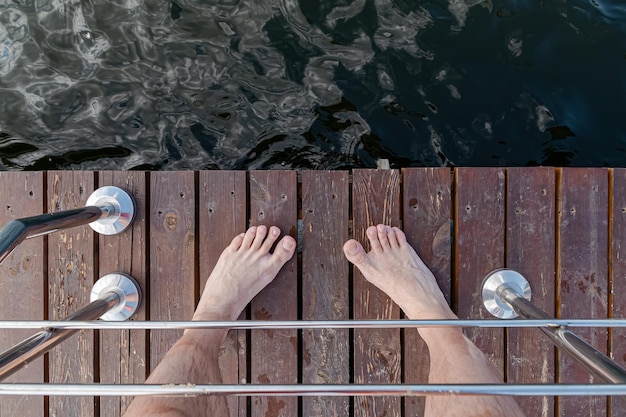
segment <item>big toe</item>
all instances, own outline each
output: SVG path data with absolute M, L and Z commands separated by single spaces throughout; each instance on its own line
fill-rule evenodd
M 346 242 L 343 247 L 343 250 L 346 257 L 350 262 L 357 266 L 360 266 L 366 263 L 367 258 L 366 253 L 362 245 L 358 241 L 351 239 Z
M 289 236 L 284 236 L 278 244 L 277 244 L 272 256 L 277 264 L 281 267 L 288 261 L 292 258 L 296 247 L 296 243 L 293 237 Z

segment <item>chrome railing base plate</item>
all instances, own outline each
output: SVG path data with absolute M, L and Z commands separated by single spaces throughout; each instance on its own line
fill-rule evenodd
M 135 212 L 135 206 L 132 197 L 125 191 L 120 188 L 112 186 L 105 186 L 99 188 L 92 193 L 88 199 L 86 205 L 89 206 L 95 206 L 110 205 L 114 207 L 115 213 L 106 217 L 101 218 L 89 224 L 92 229 L 98 233 L 108 235 L 112 235 L 120 233 L 129 227 L 133 220 Z
M 518 294 L 522 294 L 524 298 L 530 301 L 531 297 L 531 289 L 529 283 L 522 275 L 515 271 L 508 269 L 499 269 L 490 273 L 484 278 L 482 286 L 482 297 L 484 307 L 494 316 L 501 319 L 507 319 L 516 318 L 518 315 L 511 305 L 502 299 L 501 292 L 504 288 L 511 288 Z
M 106 321 L 124 321 L 131 317 L 139 307 L 141 302 L 141 293 L 140 288 L 134 279 L 127 275 L 119 273 L 112 273 L 102 277 L 95 283 L 90 295 L 91 302 L 104 297 L 106 293 L 114 292 L 119 296 L 120 302 L 106 313 L 99 318 Z

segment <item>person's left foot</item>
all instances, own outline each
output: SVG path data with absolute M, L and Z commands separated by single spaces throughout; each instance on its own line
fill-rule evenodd
M 280 235 L 280 229 L 275 226 L 268 228 L 263 225 L 250 227 L 246 232 L 235 237 L 230 244 L 222 253 L 214 269 L 208 279 L 201 299 L 192 320 L 213 320 L 218 319 L 235 320 L 251 299 L 273 280 L 286 262 L 293 257 L 296 246 L 295 240 L 290 236 L 284 236 L 278 243 L 273 253 L 269 251 Z

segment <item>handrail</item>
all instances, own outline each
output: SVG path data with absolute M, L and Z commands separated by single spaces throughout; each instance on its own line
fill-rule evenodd
M 186 384 L 109 384 L 97 383 L 75 384 L 43 383 L 13 383 L 11 384 L 0 384 L 0 397 L 12 395 L 69 396 L 174 396 L 189 397 L 203 395 L 264 396 L 385 396 L 398 396 L 407 397 L 431 395 L 445 396 L 450 395 L 546 396 L 626 396 L 626 385 L 622 384 Z
M 100 317 L 106 320 L 121 321 L 130 317 L 136 310 L 140 304 L 141 295 L 139 287 L 132 277 L 121 274 L 110 274 L 98 279 L 91 293 L 91 302 L 66 318 L 65 321 L 82 320 L 91 320 Z M 73 334 L 79 331 L 78 329 L 66 329 L 44 328 L 44 329 L 5 351 L 0 354 L 0 381 L 11 375 L 58 344 L 65 340 Z
M 546 327 L 550 328 L 568 326 L 586 328 L 594 327 L 626 328 L 626 319 L 527 319 L 512 321 L 481 319 L 456 319 L 410 320 L 404 319 L 392 320 L 374 319 L 372 320 L 255 320 L 197 321 L 144 321 L 138 320 L 123 323 L 95 321 L 27 320 L 0 320 L 0 329 L 36 329 L 41 327 L 62 329 L 151 330 L 222 329 L 245 330 L 308 329 L 395 329 L 436 327 L 489 328 L 525 328 Z
M 98 189 L 90 195 L 85 207 L 13 220 L 6 224 L 0 231 L 0 263 L 25 239 L 51 233 L 63 229 L 88 224 L 97 232 L 103 234 L 114 234 L 119 233 L 127 228 L 133 220 L 134 212 L 134 204 L 131 196 L 119 187 L 107 186 Z
M 550 319 L 548 315 L 530 302 L 530 287 L 527 280 L 520 274 L 510 269 L 502 269 L 491 272 L 484 280 L 482 289 L 483 303 L 489 312 L 500 318 L 512 318 L 518 315 L 527 319 Z M 551 341 L 584 367 L 590 373 L 605 382 L 625 384 L 626 380 L 626 370 L 565 326 L 549 326 L 539 328 Z

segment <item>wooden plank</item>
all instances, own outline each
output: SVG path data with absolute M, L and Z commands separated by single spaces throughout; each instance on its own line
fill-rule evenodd
M 369 250 L 366 234 L 367 227 L 381 223 L 392 226 L 400 225 L 400 173 L 395 170 L 383 170 L 379 171 L 358 169 L 353 171 L 353 218 L 354 238 L 362 243 Z M 400 331 L 396 329 L 354 329 L 354 382 L 358 384 L 389 383 L 401 383 L 401 358 Z M 365 280 L 361 273 L 354 267 L 353 296 L 354 319 L 398 319 L 400 315 L 399 307 L 381 291 Z M 398 417 L 401 412 L 401 402 L 399 397 L 356 397 L 354 401 L 354 416 L 377 416 Z
M 252 171 L 250 175 L 250 216 L 252 225 L 277 225 L 283 233 L 297 238 L 297 177 L 295 171 Z M 296 330 L 263 330 L 251 332 L 251 363 L 252 383 L 298 383 L 298 334 Z M 295 320 L 298 316 L 297 277 L 297 261 L 295 255 L 282 269 L 278 275 L 252 302 L 252 319 Z M 290 397 L 270 396 L 270 397 L 251 397 L 251 417 L 280 416 L 290 417 L 298 415 L 298 405 L 297 398 Z
M 199 236 L 199 263 L 201 294 L 208 278 L 224 248 L 229 245 L 234 236 L 246 230 L 247 220 L 247 205 L 246 172 L 242 171 L 202 171 L 199 175 L 199 223 L 201 232 Z M 228 334 L 223 347 L 220 352 L 219 362 L 223 383 L 229 384 L 248 383 L 247 368 L 247 332 L 243 330 L 231 330 Z M 247 398 L 230 396 L 227 399 L 230 417 L 245 417 L 247 413 Z M 239 319 L 247 319 L 246 310 Z
M 302 177 L 302 320 L 337 320 L 350 318 L 349 287 L 349 267 L 342 250 L 343 243 L 348 240 L 349 190 L 348 173 L 344 171 L 303 171 Z M 302 362 L 303 384 L 344 384 L 350 382 L 350 333 L 348 329 L 334 329 L 312 330 L 303 331 L 303 345 Z M 327 397 L 303 397 L 302 415 L 312 417 L 319 416 L 348 417 L 350 412 L 349 397 Z
M 504 266 L 505 222 L 505 171 L 501 168 L 457 168 L 456 173 L 456 249 L 457 253 L 456 272 L 458 314 L 460 318 L 482 319 L 493 318 L 483 307 L 481 297 L 481 283 L 486 274 Z M 465 330 L 468 337 L 482 350 L 495 366 L 501 375 L 504 375 L 504 333 L 502 329 L 483 329 L 473 328 Z
M 558 245 L 560 289 L 559 293 L 560 299 L 560 318 L 607 318 L 608 276 L 608 173 L 607 169 L 581 168 L 562 169 L 559 214 L 560 212 Z M 559 400 L 559 415 L 570 417 L 589 416 L 599 417 L 606 415 L 607 399 L 603 397 L 564 397 Z M 576 383 L 588 383 L 595 380 L 582 367 L 564 355 L 560 355 L 559 366 L 559 382 Z M 608 335 L 606 328 L 575 329 L 577 333 L 601 351 L 606 352 Z
M 451 209 L 451 171 L 446 168 L 409 168 L 403 170 L 403 227 L 409 242 L 433 273 L 446 299 L 450 302 L 451 298 Z M 430 365 L 427 347 L 415 329 L 404 329 L 403 334 L 403 377 L 405 383 L 427 383 Z M 409 416 L 423 416 L 425 397 L 404 397 L 404 415 Z
M 117 235 L 98 235 L 99 243 L 99 277 L 116 272 L 128 274 L 136 280 L 142 292 L 142 303 L 131 320 L 147 320 L 146 307 L 148 302 L 146 260 L 146 174 L 142 172 L 107 171 L 98 174 L 99 187 L 111 185 L 122 188 L 133 197 L 135 204 L 135 217 L 129 229 Z M 146 365 L 147 361 L 146 354 L 147 330 L 100 330 L 99 372 L 101 383 L 121 383 L 136 384 L 145 382 L 147 372 Z M 100 415 L 105 416 L 117 417 L 122 415 L 132 400 L 132 397 L 110 397 L 104 396 L 99 399 Z
M 54 320 L 63 319 L 90 302 L 89 295 L 95 281 L 94 264 L 94 232 L 87 225 L 52 233 L 48 238 L 49 308 L 49 319 Z M 94 383 L 94 332 L 90 330 L 81 330 L 49 352 L 49 380 L 54 383 Z M 94 189 L 94 174 L 90 172 L 68 171 L 48 172 L 48 212 L 54 212 L 82 207 Z M 55 396 L 49 398 L 49 412 L 51 416 L 94 416 L 94 397 L 61 397 Z
M 3 296 L 0 305 L 0 320 L 40 320 L 45 318 L 45 303 L 46 297 L 44 292 L 46 275 L 44 269 L 44 238 L 34 238 L 22 242 L 14 252 L 6 258 L 0 267 L 0 292 Z M 43 173 L 25 172 L 0 172 L 0 195 L 5 196 L 0 212 L 0 225 L 3 226 L 12 220 L 30 216 L 41 215 L 44 209 L 44 201 Z M 44 402 L 41 396 L 0 397 L 0 417 L 10 417 L 17 416 L 38 417 L 44 414 Z M 40 383 L 44 381 L 44 365 L 42 357 L 3 382 L 31 382 Z M 31 330 L 1 330 L 0 335 L 0 353 L 36 332 Z
M 532 287 L 532 303 L 554 318 L 555 312 L 555 208 L 556 186 L 554 168 L 509 168 L 507 172 L 507 267 L 516 270 L 526 277 Z M 511 383 L 554 383 L 555 364 L 553 344 L 537 329 L 512 329 L 507 329 L 507 381 Z M 528 416 L 552 416 L 554 412 L 554 397 L 519 397 L 517 401 Z
M 194 172 L 152 172 L 150 176 L 150 199 L 149 222 L 150 244 L 149 254 L 150 258 L 149 309 L 151 320 L 191 320 L 195 307 L 195 291 L 196 287 L 195 266 L 195 197 Z M 150 371 L 156 367 L 165 354 L 182 335 L 182 330 L 152 330 L 150 334 Z
M 612 318 L 626 319 L 626 286 L 622 283 L 626 275 L 626 169 L 613 169 L 612 182 L 612 203 L 610 207 L 610 217 L 612 221 L 612 236 L 610 245 L 611 251 L 610 289 L 612 296 Z M 626 329 L 613 328 L 610 333 L 611 355 L 615 361 L 623 366 L 626 362 Z M 626 397 L 620 396 L 611 397 L 611 417 L 621 417 L 626 415 Z

